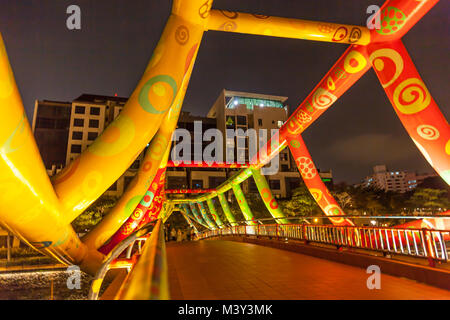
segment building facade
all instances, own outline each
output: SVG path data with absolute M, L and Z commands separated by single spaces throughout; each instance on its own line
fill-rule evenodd
M 32 127 L 36 140 L 49 175 L 51 176 L 59 172 L 64 167 L 77 158 L 103 131 L 119 114 L 128 99 L 127 98 L 95 95 L 89 94 L 84 94 L 70 102 L 36 101 Z M 139 162 L 143 155 L 140 155 L 127 172 L 126 172 L 106 191 L 105 195 L 110 196 L 120 196 L 126 187 L 131 181 L 139 166 Z
M 191 132 L 193 138 L 194 121 L 201 121 L 203 132 L 209 128 L 217 128 L 223 135 L 223 157 L 221 161 L 231 160 L 243 162 L 249 162 L 251 154 L 250 149 L 254 143 L 247 134 L 242 136 L 230 135 L 228 130 L 235 132 L 240 129 L 242 133 L 248 133 L 249 128 L 256 131 L 256 152 L 271 138 L 271 130 L 280 128 L 288 118 L 288 106 L 285 104 L 287 97 L 222 90 L 206 117 L 194 117 L 187 113 L 182 113 L 177 128 L 184 128 Z M 170 168 L 167 173 L 167 189 L 184 187 L 189 188 L 215 188 L 232 176 L 238 170 L 232 169 L 212 169 Z M 286 198 L 290 196 L 293 190 L 300 185 L 301 177 L 295 163 L 287 148 L 279 153 L 279 167 L 277 173 L 266 177 L 275 197 L 280 198 Z M 257 188 L 253 179 L 249 179 L 241 185 L 245 193 L 257 193 Z M 319 172 L 322 179 L 331 190 L 334 184 L 331 170 L 327 172 Z M 203 145 L 203 149 L 209 142 Z
M 57 173 L 66 165 L 77 158 L 104 130 L 119 114 L 128 98 L 84 94 L 71 102 L 36 101 L 36 105 L 33 120 L 33 130 L 50 177 Z M 194 139 L 194 128 L 200 126 L 202 134 L 209 129 L 216 128 L 222 133 L 224 154 L 221 161 L 225 161 L 227 156 L 237 161 L 238 157 L 243 157 L 244 162 L 249 162 L 250 150 L 254 143 L 248 136 L 229 136 L 227 129 L 232 130 L 241 129 L 244 134 L 250 129 L 255 131 L 257 140 L 269 141 L 271 134 L 271 130 L 280 128 L 288 118 L 288 107 L 285 103 L 286 97 L 223 90 L 205 117 L 192 115 L 188 112 L 182 112 L 176 129 L 185 129 L 191 133 L 192 157 L 198 156 L 210 142 L 201 141 L 201 147 Z M 178 168 L 168 168 L 166 176 L 166 188 L 216 188 L 234 174 L 238 169 Z M 279 169 L 276 174 L 267 176 L 268 182 L 276 198 L 288 198 L 292 191 L 300 185 L 301 177 L 287 148 L 279 153 Z M 108 196 L 121 196 L 137 171 L 145 153 L 145 149 L 126 172 L 104 193 Z M 318 172 L 327 186 L 332 190 L 333 180 L 332 171 L 323 172 Z M 251 178 L 242 184 L 244 192 L 257 192 L 256 185 Z M 257 142 L 256 151 L 260 150 Z M 232 154 L 225 152 L 232 149 Z
M 45 101 L 36 101 L 34 111 L 32 123 L 32 127 L 37 145 L 39 149 L 45 166 L 48 172 L 51 174 L 64 167 L 66 163 L 66 159 L 71 118 L 71 112 L 72 104 L 69 102 Z
M 428 174 L 423 174 L 413 173 L 405 171 L 389 171 L 386 165 L 376 165 L 373 169 L 373 174 L 365 178 L 363 182 L 359 186 L 366 188 L 372 188 L 382 190 L 389 193 L 389 191 L 403 193 L 413 190 L 427 178 L 436 176 L 438 175 L 434 173 Z

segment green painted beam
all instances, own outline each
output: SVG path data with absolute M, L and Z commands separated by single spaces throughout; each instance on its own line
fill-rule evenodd
M 250 208 L 243 192 L 239 184 L 233 184 L 232 187 L 234 193 L 236 198 L 238 201 L 239 206 L 246 220 L 248 225 L 255 225 L 256 223 L 254 220 L 253 214 Z
M 208 215 L 205 207 L 203 203 L 204 202 L 199 202 L 197 203 L 200 209 L 200 212 L 202 216 L 204 221 L 206 221 L 206 222 L 211 229 L 216 229 L 217 227 L 214 222 L 210 219 Z M 194 205 L 195 207 L 195 204 Z
M 220 193 L 217 195 L 221 206 L 224 213 L 228 221 L 232 226 L 236 226 L 238 225 L 234 216 L 224 195 L 225 194 Z
M 224 225 L 221 219 L 216 210 L 213 202 L 212 199 L 207 199 L 207 203 L 210 213 L 213 218 L 214 222 L 220 227 L 218 228 L 223 228 L 224 226 Z
M 290 222 L 286 219 L 286 216 L 279 206 L 278 202 L 276 200 L 273 195 L 265 177 L 261 174 L 259 169 L 251 169 L 255 183 L 263 201 L 271 215 L 275 218 L 283 218 L 275 220 L 279 224 L 287 224 Z

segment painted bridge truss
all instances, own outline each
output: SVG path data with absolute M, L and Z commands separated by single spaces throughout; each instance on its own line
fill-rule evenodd
M 381 28 L 370 30 L 365 27 L 267 16 L 212 9 L 213 0 L 174 0 L 172 11 L 161 37 L 139 83 L 120 114 L 82 154 L 52 179 L 48 177 L 27 119 L 2 38 L 0 37 L 0 142 L 1 148 L 0 171 L 0 224 L 35 249 L 63 263 L 79 265 L 86 272 L 95 274 L 111 251 L 135 231 L 150 223 L 165 221 L 174 210 L 180 211 L 192 226 L 196 223 L 211 231 L 239 225 L 230 209 L 224 193 L 232 189 L 248 226 L 257 224 L 240 186 L 243 181 L 252 177 L 267 208 L 276 223 L 285 225 L 289 222 L 280 208 L 260 170 L 264 166 L 284 148 L 289 148 L 295 160 L 304 182 L 324 213 L 336 227 L 352 227 L 353 223 L 345 215 L 322 181 L 301 136 L 304 131 L 371 68 L 375 71 L 397 115 L 420 152 L 446 182 L 450 184 L 450 130 L 447 122 L 420 76 L 401 39 L 439 0 L 388 0 L 380 9 Z M 189 166 L 202 167 L 235 167 L 241 170 L 216 189 L 200 191 L 164 190 L 165 174 L 167 166 L 182 166 L 187 164 L 169 162 L 171 142 L 203 35 L 210 30 L 349 44 L 349 47 L 285 123 L 249 164 L 234 165 L 199 163 Z M 149 146 L 138 172 L 120 199 L 104 219 L 80 240 L 70 223 L 105 192 L 123 173 L 149 143 Z M 199 193 L 194 198 L 170 199 L 165 195 L 172 193 L 186 194 L 190 192 Z M 217 198 L 227 220 L 222 222 L 216 210 Z M 161 237 L 157 231 L 149 245 L 159 250 L 158 241 Z M 127 282 L 139 283 L 139 263 L 134 277 Z M 150 263 L 144 259 L 143 269 Z M 441 222 L 434 221 L 434 228 Z

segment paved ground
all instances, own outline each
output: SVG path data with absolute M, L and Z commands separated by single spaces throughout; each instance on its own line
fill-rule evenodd
M 272 299 L 277 300 L 300 299 L 450 299 L 450 292 L 410 280 L 382 274 L 381 279 L 381 290 L 368 290 L 366 283 L 369 276 L 364 269 L 350 266 L 292 252 L 251 244 L 228 241 L 205 241 L 178 243 L 168 243 L 167 247 L 171 297 L 176 300 L 187 299 L 201 300 L 218 299 Z

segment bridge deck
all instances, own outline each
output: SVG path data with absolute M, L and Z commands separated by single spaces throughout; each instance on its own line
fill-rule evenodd
M 176 243 L 168 243 L 167 248 L 170 286 L 172 299 L 197 299 L 201 300 L 218 299 L 259 299 L 263 300 L 270 299 L 421 299 L 450 299 L 450 292 L 410 280 L 382 274 L 381 279 L 381 290 L 369 290 L 366 285 L 368 274 L 362 269 L 292 252 L 250 244 L 227 241 L 211 241 Z

